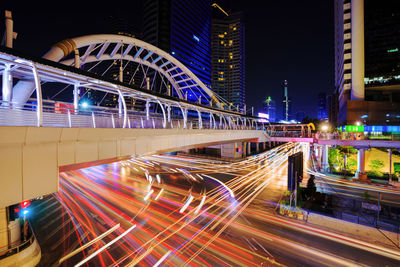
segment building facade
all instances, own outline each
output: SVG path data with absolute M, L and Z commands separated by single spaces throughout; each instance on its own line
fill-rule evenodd
M 144 11 L 144 23 L 143 40 L 156 46 L 169 53 L 176 58 L 193 72 L 206 86 L 211 87 L 211 26 L 212 4 L 211 0 L 145 0 L 143 5 Z
M 318 94 L 317 111 L 317 119 L 320 120 L 328 120 L 327 107 L 327 98 L 326 93 L 320 93 Z
M 212 89 L 214 92 L 229 102 L 233 106 L 232 109 L 236 109 L 239 107 L 240 111 L 245 105 L 245 93 L 246 89 L 245 76 L 245 28 L 242 13 L 237 13 L 229 14 L 218 9 L 214 11 L 212 23 Z M 222 14 L 214 14 L 220 12 Z
M 334 96 L 337 96 L 337 101 L 330 101 L 333 103 L 337 102 L 337 118 L 339 124 L 351 124 L 359 121 L 368 124 L 395 124 L 400 122 L 400 70 L 400 1 L 350 0 L 334 0 L 335 23 L 335 88 Z

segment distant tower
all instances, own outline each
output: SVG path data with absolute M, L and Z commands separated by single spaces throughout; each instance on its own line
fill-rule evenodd
M 283 85 L 283 120 L 284 120 L 288 121 L 291 117 L 291 108 L 290 99 L 288 95 L 288 81 L 286 80 L 284 80 Z
M 276 104 L 274 100 L 269 96 L 268 97 L 264 102 L 264 109 L 265 113 L 269 115 L 269 121 L 272 122 L 276 122 Z

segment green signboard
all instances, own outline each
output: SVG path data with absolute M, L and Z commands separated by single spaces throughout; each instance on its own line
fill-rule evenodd
M 346 125 L 345 127 L 345 131 L 348 132 L 364 132 L 364 125 Z

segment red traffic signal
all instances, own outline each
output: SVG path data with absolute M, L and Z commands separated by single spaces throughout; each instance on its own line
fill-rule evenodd
M 31 204 L 30 200 L 25 200 L 27 201 L 24 201 L 20 204 L 22 209 L 26 208 Z

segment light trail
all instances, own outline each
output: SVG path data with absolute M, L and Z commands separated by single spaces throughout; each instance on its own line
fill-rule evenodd
M 107 248 L 116 242 L 127 234 L 137 226 L 135 225 L 132 226 L 122 234 L 117 237 L 118 238 L 113 239 L 113 240 L 102 247 L 94 253 L 90 255 L 83 260 L 79 262 L 79 263 L 74 266 L 77 267 L 81 266 L 100 253 L 105 249 Z

